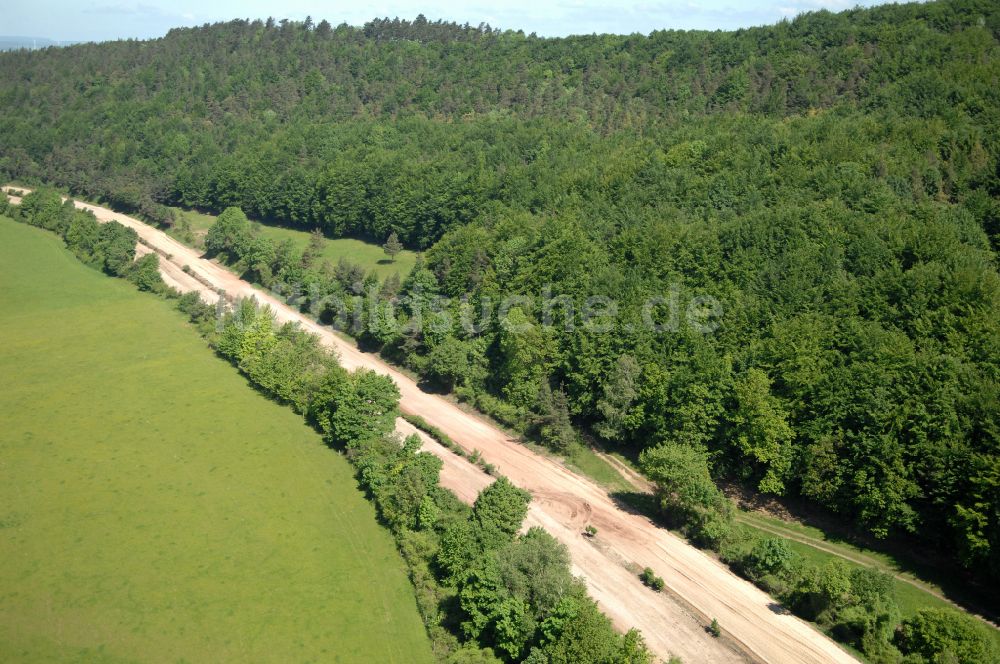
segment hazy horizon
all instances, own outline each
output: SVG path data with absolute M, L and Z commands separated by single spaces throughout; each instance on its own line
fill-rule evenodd
M 467 4 L 442 0 L 400 0 L 360 5 L 294 0 L 279 5 L 252 0 L 247 2 L 223 0 L 206 7 L 204 3 L 189 0 L 132 2 L 72 2 L 68 0 L 44 0 L 32 3 L 18 1 L 6 9 L 2 37 L 74 42 L 157 38 L 176 27 L 189 27 L 239 18 L 264 19 L 270 16 L 301 21 L 310 15 L 316 23 L 324 19 L 335 25 L 343 23 L 359 25 L 378 17 L 397 17 L 411 19 L 422 13 L 429 19 L 473 24 L 488 23 L 492 26 L 551 37 L 596 33 L 645 33 L 662 29 L 716 29 L 727 30 L 774 23 L 807 11 L 826 9 L 838 12 L 852 7 L 883 4 L 886 0 L 775 0 L 738 4 L 731 0 L 628 2 L 615 5 L 604 0 L 569 0 L 546 5 L 520 0 L 494 5 L 475 2 Z

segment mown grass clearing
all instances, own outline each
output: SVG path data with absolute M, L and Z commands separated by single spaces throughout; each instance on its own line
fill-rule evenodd
M 374 270 L 380 279 L 384 279 L 397 272 L 402 279 L 411 271 L 416 259 L 416 253 L 408 250 L 401 251 L 392 262 L 386 254 L 381 246 L 351 238 L 330 239 L 326 238 L 322 256 L 335 265 L 342 257 L 359 265 L 367 271 Z M 177 223 L 169 233 L 179 239 L 201 248 L 204 235 L 215 220 L 215 216 L 192 210 L 172 208 L 177 216 Z M 308 245 L 310 234 L 305 231 L 260 223 L 261 232 L 267 237 L 277 242 L 287 239 L 291 240 L 300 252 Z M 179 228 L 180 221 L 185 219 L 192 234 L 192 238 L 185 238 Z
M 53 235 L 0 217 L 0 375 L 7 377 L 0 398 L 0 659 L 8 661 L 237 661 L 430 662 L 431 652 L 402 560 L 356 485 L 350 466 L 290 411 L 253 392 L 237 372 L 215 357 L 169 304 L 81 265 Z
M 569 466 L 611 491 L 627 491 L 631 489 L 629 482 L 609 463 L 603 459 L 589 447 L 585 445 L 580 445 L 572 450 L 565 458 Z

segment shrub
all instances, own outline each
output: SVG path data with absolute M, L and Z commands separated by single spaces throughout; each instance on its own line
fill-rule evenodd
M 731 506 L 709 475 L 707 454 L 703 451 L 682 444 L 666 443 L 642 452 L 640 462 L 643 471 L 657 486 L 657 496 L 663 513 L 673 526 L 681 528 L 697 546 L 718 548 L 731 532 Z
M 250 246 L 254 239 L 252 226 L 242 210 L 237 207 L 227 207 L 211 226 L 205 238 L 205 248 L 209 255 L 227 254 L 231 258 L 242 258 L 248 251 Z
M 126 276 L 131 281 L 141 290 L 145 291 L 158 292 L 164 289 L 165 285 L 159 273 L 159 261 L 156 253 L 148 253 L 143 256 L 133 263 L 129 271 Z
M 781 575 L 790 570 L 794 555 L 787 542 L 779 538 L 766 538 L 757 541 L 751 550 L 743 560 L 743 567 L 749 577 L 753 580 L 758 581 L 768 574 Z
M 177 302 L 177 308 L 188 316 L 190 321 L 201 328 L 203 324 L 214 322 L 216 315 L 216 311 L 214 307 L 204 302 L 197 291 L 193 291 L 181 295 Z
M 921 609 L 912 617 L 904 621 L 896 636 L 896 643 L 903 653 L 909 655 L 919 655 L 929 662 L 956 662 L 960 664 L 983 664 L 1000 661 L 1000 651 L 984 628 L 971 618 L 948 609 Z
M 719 624 L 717 619 L 714 618 L 708 627 L 708 631 L 712 636 L 716 638 L 720 637 L 721 633 L 721 628 Z
M 656 576 L 655 572 L 650 567 L 646 567 L 639 576 L 639 577 L 643 584 L 657 592 L 661 592 L 665 586 L 665 581 L 660 577 Z

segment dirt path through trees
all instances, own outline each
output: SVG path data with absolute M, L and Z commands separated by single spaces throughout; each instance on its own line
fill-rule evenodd
M 402 411 L 421 416 L 467 450 L 477 450 L 513 482 L 533 495 L 527 525 L 541 525 L 569 548 L 575 572 L 584 578 L 591 594 L 620 629 L 639 628 L 652 650 L 665 660 L 676 654 L 686 662 L 724 662 L 761 661 L 783 664 L 856 661 L 850 654 L 805 622 L 784 611 L 768 595 L 731 572 L 721 564 L 645 518 L 617 505 L 603 488 L 549 458 L 534 453 L 482 419 L 461 409 L 443 397 L 422 391 L 413 380 L 290 307 L 156 229 L 127 216 L 102 207 L 76 202 L 78 208 L 90 210 L 102 221 L 114 220 L 136 230 L 142 242 L 162 255 L 163 271 L 193 277 L 176 286 L 183 290 L 194 289 L 193 283 L 226 291 L 227 297 L 253 296 L 273 309 L 279 322 L 296 321 L 338 352 L 342 365 L 349 369 L 364 367 L 391 376 L 400 388 Z M 442 483 L 468 502 L 493 479 L 468 462 L 422 435 L 426 448 L 443 459 Z M 648 565 L 667 582 L 665 592 L 658 595 L 641 584 L 635 573 Z M 724 631 L 721 639 L 712 638 L 704 628 L 715 617 Z M 592 540 L 581 533 L 587 525 L 594 525 L 599 533 Z M 407 434 L 414 429 L 400 420 L 399 430 Z

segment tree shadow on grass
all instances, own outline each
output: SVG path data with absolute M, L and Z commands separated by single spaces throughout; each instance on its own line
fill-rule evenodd
M 657 498 L 649 493 L 633 491 L 615 491 L 609 494 L 618 508 L 631 514 L 647 517 L 661 527 L 668 527 L 668 525 L 660 512 Z

